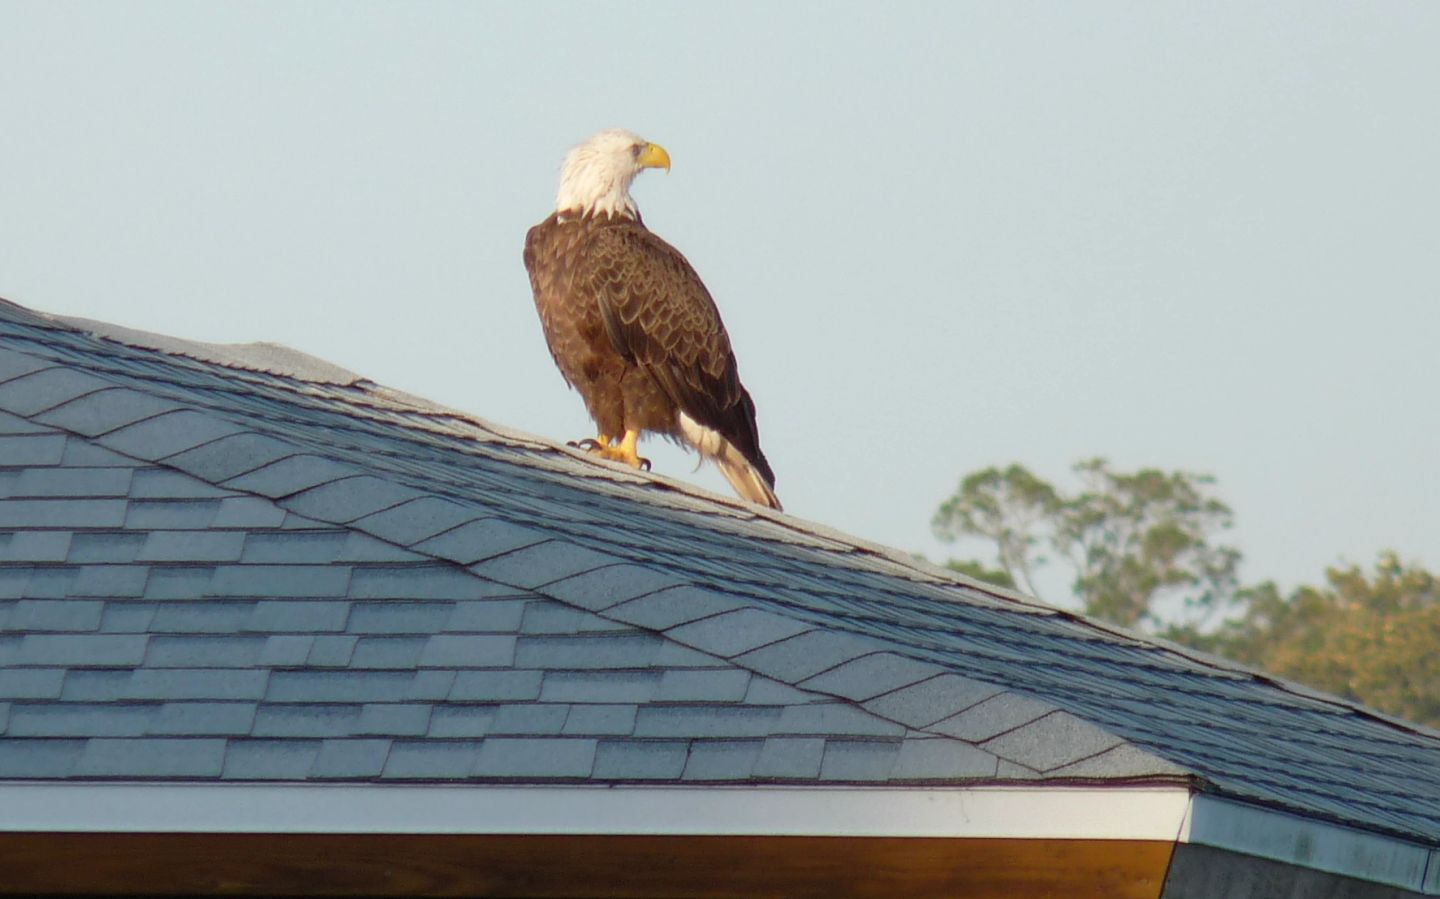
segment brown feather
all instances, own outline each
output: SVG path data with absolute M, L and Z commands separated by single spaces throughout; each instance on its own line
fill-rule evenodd
M 773 493 L 774 475 L 760 448 L 753 401 L 740 382 L 736 361 L 717 306 L 685 257 L 634 219 L 556 215 L 529 230 L 524 256 L 542 326 L 553 358 L 567 383 L 579 392 L 602 434 L 615 436 L 630 428 L 685 440 L 678 412 L 720 435 L 741 458 L 730 458 L 730 467 L 752 465 L 766 488 L 742 490 L 729 470 L 724 473 L 744 496 L 779 508 Z M 705 453 L 719 463 L 720 455 Z

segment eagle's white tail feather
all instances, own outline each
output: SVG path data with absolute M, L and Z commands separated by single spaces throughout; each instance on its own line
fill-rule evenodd
M 735 491 L 746 500 L 778 510 L 783 509 L 773 490 L 760 473 L 739 450 L 717 431 L 702 425 L 682 412 L 677 417 L 683 436 L 690 445 L 695 448 L 702 458 L 713 462 Z

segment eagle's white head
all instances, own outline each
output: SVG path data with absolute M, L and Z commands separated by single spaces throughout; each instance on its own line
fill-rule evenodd
M 670 168 L 670 157 L 665 149 L 625 130 L 611 129 L 598 132 L 571 150 L 564 160 L 556 202 L 556 212 L 583 214 L 607 213 L 612 216 L 621 215 L 632 218 L 638 216 L 637 208 L 629 193 L 630 186 L 636 176 L 645 168 Z

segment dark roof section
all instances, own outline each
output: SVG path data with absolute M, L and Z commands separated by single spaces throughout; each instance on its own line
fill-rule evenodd
M 305 356 L 203 345 L 50 318 L 0 301 L 0 778 L 868 783 L 1072 782 L 1186 778 L 1204 791 L 1434 844 L 1440 841 L 1440 738 L 1433 732 L 979 585 L 800 521 L 625 469 L 390 391 Z

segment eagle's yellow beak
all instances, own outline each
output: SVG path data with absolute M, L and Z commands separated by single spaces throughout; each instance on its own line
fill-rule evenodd
M 668 173 L 671 167 L 671 161 L 668 153 L 663 147 L 649 142 L 641 152 L 638 158 L 639 165 L 643 168 L 664 168 Z

